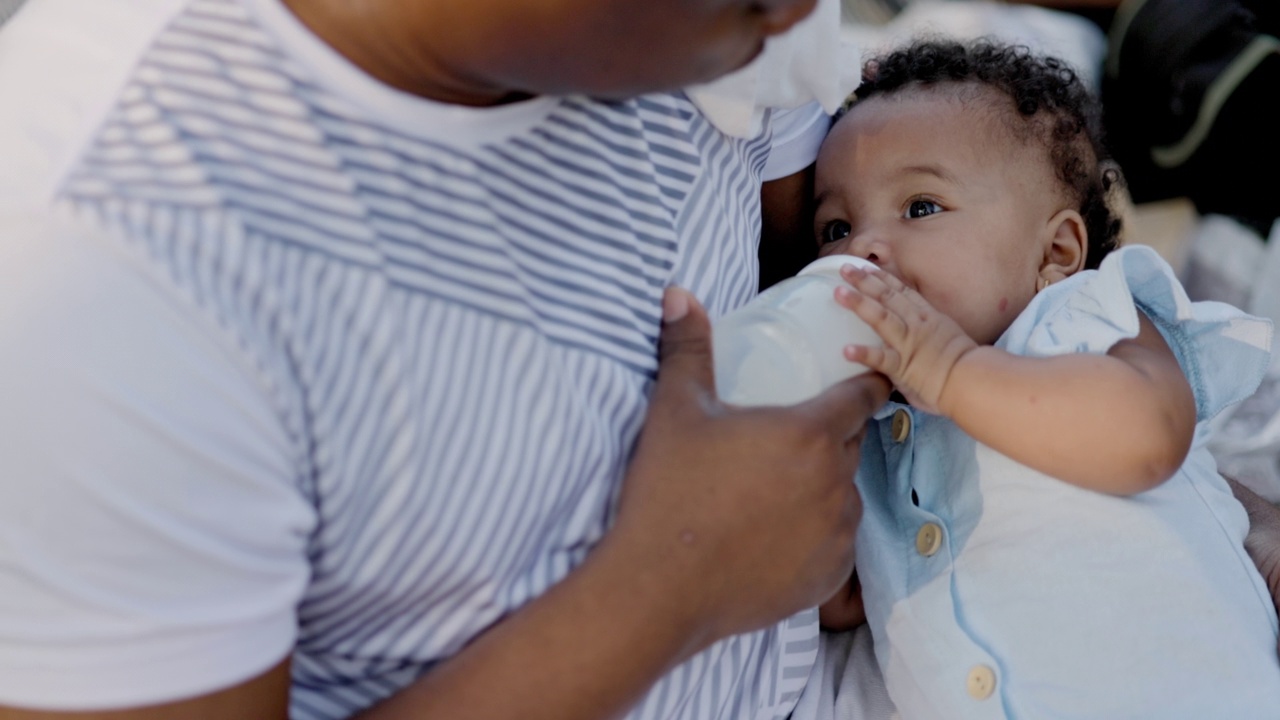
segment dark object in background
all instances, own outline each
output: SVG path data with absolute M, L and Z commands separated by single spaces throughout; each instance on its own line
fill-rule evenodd
M 0 25 L 4 24 L 17 10 L 26 0 L 0 0 Z
M 1280 126 L 1274 109 L 1280 84 L 1280 4 L 1270 0 L 1141 0 L 1124 3 L 1114 17 L 1102 94 L 1110 146 L 1122 166 L 1135 203 L 1180 196 L 1190 197 L 1200 212 L 1231 215 L 1260 231 L 1263 237 L 1280 214 Z

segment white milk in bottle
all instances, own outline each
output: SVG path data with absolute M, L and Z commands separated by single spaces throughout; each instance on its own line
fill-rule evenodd
M 743 307 L 720 318 L 713 326 L 713 346 L 717 391 L 722 401 L 743 406 L 786 405 L 808 400 L 835 383 L 867 371 L 865 366 L 845 360 L 842 349 L 847 345 L 880 345 L 881 341 L 874 331 L 851 311 L 835 303 L 834 290 L 843 283 L 838 271 L 845 264 L 872 268 L 874 264 L 854 256 L 836 255 L 819 258 L 794 276 L 766 290 Z

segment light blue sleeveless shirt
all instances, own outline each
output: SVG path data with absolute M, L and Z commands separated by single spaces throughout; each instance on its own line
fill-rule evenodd
M 1255 390 L 1268 363 L 1271 325 L 1223 304 L 1190 302 L 1167 264 L 1150 248 L 1136 246 L 1115 251 L 1096 271 L 1081 272 L 1040 292 L 998 342 L 999 347 L 1030 358 L 1080 353 L 1103 354 L 1119 340 L 1137 336 L 1139 307 L 1155 323 L 1175 353 L 1194 391 L 1198 421 L 1192 449 L 1183 467 L 1163 485 L 1133 497 L 1117 497 L 1082 489 L 1025 467 L 974 441 L 949 420 L 891 402 L 869 428 L 858 483 L 865 505 L 856 559 L 876 648 L 891 696 L 905 718 L 1187 718 L 1265 718 L 1280 712 L 1280 665 L 1276 653 L 1277 620 L 1269 593 L 1241 545 L 1249 524 L 1205 447 L 1207 420 Z

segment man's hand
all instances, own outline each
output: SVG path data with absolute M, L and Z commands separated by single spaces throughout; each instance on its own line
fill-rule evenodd
M 665 299 L 660 368 L 649 414 L 624 486 L 618 520 L 605 542 L 641 549 L 647 561 L 639 570 L 684 598 L 704 644 L 727 635 L 760 628 L 827 599 L 851 576 L 853 541 L 862 508 L 853 482 L 865 420 L 887 399 L 889 387 L 881 376 L 866 376 L 841 383 L 811 401 L 793 407 L 738 409 L 725 406 L 715 397 L 709 321 L 700 306 L 684 290 L 670 289 Z
M 865 377 L 841 384 L 810 402 L 791 408 L 735 410 L 718 403 L 713 390 L 709 324 L 704 312 L 686 292 L 668 291 L 659 374 L 647 421 L 626 478 L 616 524 L 579 568 L 405 689 L 360 715 L 367 720 L 403 718 L 508 718 L 568 720 L 619 716 L 676 663 L 721 637 L 762 627 L 827 599 L 850 574 L 860 504 L 852 482 L 864 420 L 887 399 L 888 385 L 881 377 Z M 287 660 L 262 676 L 227 691 L 166 706 L 108 713 L 56 714 L 0 708 L 0 718 L 284 718 L 287 707 L 289 673 Z
M 1250 528 L 1245 540 L 1246 549 L 1258 567 L 1270 590 L 1274 602 L 1280 611 L 1280 509 L 1260 497 L 1233 479 L 1226 478 L 1234 494 L 1247 511 L 1250 523 Z
M 856 570 L 842 587 L 830 598 L 819 607 L 819 617 L 822 629 L 837 632 L 850 631 L 866 623 L 867 619 L 860 585 Z
M 846 358 L 885 374 L 912 405 L 926 412 L 941 415 L 942 397 L 952 370 L 959 359 L 977 345 L 953 320 L 930 305 L 920 294 L 889 274 L 877 269 L 864 269 L 849 265 L 842 269 L 840 276 L 854 288 L 839 287 L 835 293 L 836 301 L 856 314 L 870 325 L 882 339 L 883 346 L 850 346 L 844 350 Z

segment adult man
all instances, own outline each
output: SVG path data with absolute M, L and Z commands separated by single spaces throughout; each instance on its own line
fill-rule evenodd
M 471 0 L 447 3 L 352 0 L 33 0 L 0 37 L 0 89 L 18 111 L 0 120 L 6 164 L 0 187 L 0 604 L 0 718 L 119 711 L 111 717 L 512 717 L 694 717 L 786 717 L 813 664 L 817 631 L 813 608 L 849 574 L 858 503 L 850 482 L 862 421 L 887 395 L 881 379 L 847 382 L 804 406 L 747 412 L 720 407 L 711 391 L 707 316 L 686 287 L 718 314 L 752 295 L 761 180 L 800 168 L 769 168 L 771 128 L 741 140 L 718 134 L 683 95 L 642 94 L 711 79 L 741 65 L 810 10 L 813 0 Z

